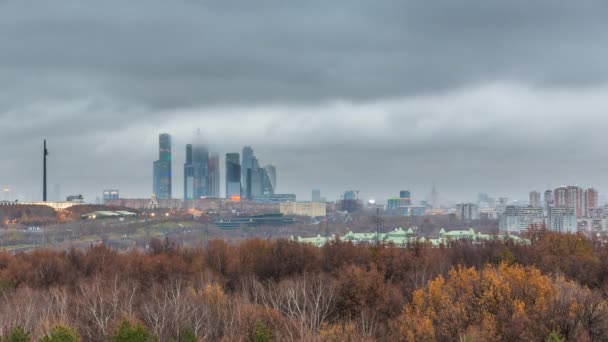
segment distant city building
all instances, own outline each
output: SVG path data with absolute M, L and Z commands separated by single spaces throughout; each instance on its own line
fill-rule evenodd
M 536 191 L 532 191 L 529 195 L 530 199 L 529 201 L 529 205 L 534 208 L 541 208 L 541 196 L 540 192 Z
M 277 179 L 275 166 L 269 164 L 263 167 L 260 166 L 260 161 L 254 156 L 253 149 L 249 146 L 245 146 L 242 153 L 241 174 L 242 196 L 248 199 L 253 199 L 262 194 L 271 195 L 276 193 L 276 183 Z
M 472 203 L 461 203 L 456 206 L 457 211 L 457 215 L 461 221 L 462 222 L 468 222 L 479 219 L 479 208 L 476 204 Z
M 358 191 L 352 190 L 348 190 L 343 193 L 341 200 L 337 202 L 337 207 L 339 211 L 353 212 L 357 211 L 362 207 L 362 203 L 358 200 Z
M 417 206 L 412 204 L 411 196 L 410 191 L 406 190 L 401 190 L 399 193 L 399 197 L 391 198 L 387 199 L 387 211 L 392 214 L 407 216 L 420 216 L 424 215 L 427 210 L 432 208 L 432 206 L 426 202 L 424 204 Z
M 259 194 L 255 196 L 254 196 L 253 200 L 254 202 L 265 203 L 272 203 L 291 202 L 295 202 L 296 200 L 296 195 L 294 194 Z
M 241 169 L 240 158 L 239 153 L 226 153 L 226 198 L 231 199 L 236 199 L 237 196 L 240 201 L 241 195 Z
M 208 165 L 207 190 L 207 196 L 214 198 L 220 198 L 220 174 L 219 155 L 215 153 L 209 154 Z
M 478 196 L 478 203 L 488 203 L 489 201 L 489 197 L 487 193 L 479 193 Z
M 411 199 L 409 198 L 404 198 L 398 197 L 400 198 L 389 198 L 387 201 L 387 210 L 392 211 L 396 210 L 400 210 L 400 208 L 406 207 L 411 205 Z
M 409 206 L 404 206 L 399 208 L 398 210 L 400 215 L 407 216 L 423 216 L 426 214 L 427 208 L 426 206 L 408 205 Z
M 186 144 L 186 161 L 184 165 L 184 200 L 190 200 L 194 198 L 194 189 L 195 185 L 194 175 L 193 152 L 193 144 Z
M 588 211 L 588 217 L 592 219 L 597 219 L 608 218 L 608 208 L 606 207 L 596 207 L 594 208 L 589 208 Z
M 212 192 L 210 186 L 211 184 L 208 179 L 209 175 L 209 151 L 206 145 L 203 143 L 200 131 L 198 131 L 195 137 L 195 142 L 192 146 L 192 158 L 193 180 L 193 194 L 192 198 L 195 199 L 210 197 Z
M 584 190 L 583 197 L 583 213 L 582 213 L 584 217 L 591 217 L 591 210 L 595 208 L 599 207 L 599 195 L 598 191 L 593 188 L 589 188 Z
M 402 201 L 402 203 L 405 203 L 405 205 L 411 205 L 411 195 L 409 190 L 401 190 L 399 196 Z
M 498 214 L 496 210 L 496 208 L 488 206 L 486 207 L 480 207 L 479 210 L 479 216 L 480 220 L 494 220 L 498 219 Z
M 276 170 L 275 166 L 269 164 L 269 165 L 264 166 L 263 170 L 263 174 L 262 193 L 265 194 L 274 194 L 276 190 Z
M 250 198 L 253 198 L 264 193 L 263 189 L 265 173 L 264 169 L 260 167 L 258 159 L 254 156 L 251 163 L 252 167 L 249 171 L 250 176 L 248 182 L 249 187 L 248 192 L 250 194 Z
M 343 197 L 344 200 L 354 200 L 358 199 L 358 196 L 357 191 L 351 190 L 349 190 L 344 192 Z
M 109 200 L 119 199 L 119 191 L 117 190 L 105 190 L 103 191 L 103 195 L 102 197 L 103 203 L 107 203 L 105 202 Z
M 572 233 L 577 231 L 577 220 L 575 208 L 569 207 L 556 206 L 551 208 L 549 214 L 547 228 L 552 231 L 565 233 L 568 232 L 572 232 Z
M 188 200 L 206 198 L 220 198 L 220 159 L 218 153 L 210 153 L 209 148 L 203 143 L 200 130 L 195 134 L 195 143 L 186 145 L 186 161 L 184 165 L 184 199 Z
M 84 199 L 83 195 L 70 195 L 66 197 L 66 201 L 68 202 L 77 203 L 84 203 Z
M 504 213 L 500 215 L 499 224 L 499 232 L 503 234 L 520 233 L 530 230 L 541 230 L 544 224 L 544 216 L 542 207 L 531 207 L 533 206 L 521 207 L 508 205 L 506 208 Z
M 248 198 L 252 198 L 251 195 L 252 194 L 251 187 L 251 179 L 252 177 L 251 170 L 253 166 L 253 162 L 254 154 L 253 149 L 249 146 L 245 146 L 242 151 L 241 174 L 241 181 L 243 189 L 242 193 Z
M 546 190 L 544 193 L 544 207 L 545 215 L 548 216 L 549 214 L 550 208 L 554 206 L 554 198 L 553 191 L 551 190 Z
M 585 218 L 577 220 L 577 231 L 589 235 L 593 236 L 597 236 L 597 234 L 604 234 L 608 229 L 608 220 L 605 218 Z
M 505 233 L 520 233 L 519 218 L 519 212 L 517 206 L 506 206 L 504 213 L 500 214 L 499 221 L 499 232 L 504 234 Z
M 315 217 L 326 217 L 326 204 L 318 202 L 285 202 L 280 204 L 280 213 L 286 215 L 304 216 Z
M 164 133 L 159 135 L 159 159 L 153 163 L 153 192 L 158 199 L 170 199 L 172 195 L 172 189 L 171 154 L 171 135 Z
M 597 207 L 599 205 L 598 201 L 599 197 L 597 190 L 593 189 L 594 188 L 583 189 L 577 186 L 563 186 L 554 190 L 554 206 L 562 208 L 573 208 L 577 218 L 589 217 L 588 209 Z

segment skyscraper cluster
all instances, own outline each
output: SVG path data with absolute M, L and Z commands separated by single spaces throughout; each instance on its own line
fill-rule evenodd
M 225 174 L 226 198 L 238 200 L 242 198 L 253 199 L 257 196 L 266 195 L 274 195 L 276 187 L 276 168 L 269 164 L 262 167 L 250 146 L 245 146 L 242 151 L 242 161 L 238 153 L 226 153 L 226 165 Z M 207 146 L 202 141 L 199 130 L 194 142 L 186 145 L 185 151 L 183 199 L 188 200 L 209 197 L 220 198 L 220 159 L 218 153 L 210 152 Z M 159 159 L 153 163 L 153 194 L 159 199 L 172 199 L 172 156 L 171 135 L 162 132 L 159 136 Z

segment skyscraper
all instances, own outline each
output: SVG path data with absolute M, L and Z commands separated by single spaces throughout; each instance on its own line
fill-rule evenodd
M 554 194 L 554 203 L 555 207 L 566 208 L 574 208 L 575 216 L 579 218 L 584 216 L 584 193 L 583 189 L 577 186 L 568 186 L 566 187 L 562 187 L 555 189 Z
M 275 194 L 276 190 L 276 170 L 275 166 L 269 164 L 265 166 L 264 167 L 262 173 L 263 179 L 262 190 L 263 194 Z
M 192 153 L 193 179 L 193 198 L 198 199 L 198 198 L 210 196 L 209 181 L 208 183 L 209 167 L 209 153 L 208 148 L 204 145 L 199 131 L 195 138 L 195 143 L 193 144 Z
M 263 193 L 264 169 L 260 167 L 258 159 L 256 157 L 252 157 L 251 162 L 251 167 L 248 171 L 248 198 L 252 200 L 255 196 L 262 195 Z
M 220 179 L 219 156 L 216 152 L 209 155 L 208 164 L 207 190 L 207 196 L 215 198 L 220 198 Z
M 245 146 L 242 151 L 241 173 L 241 180 L 243 189 L 243 193 L 247 198 L 251 198 L 251 186 L 250 182 L 251 176 L 251 172 L 254 155 L 253 149 L 249 146 Z
M 192 144 L 186 144 L 186 161 L 184 165 L 184 200 L 194 199 L 194 176 L 193 153 L 193 148 Z
M 241 171 L 240 158 L 239 153 L 226 153 L 226 198 L 232 199 L 237 195 L 240 200 L 241 192 Z
M 168 133 L 159 134 L 159 159 L 153 163 L 153 194 L 159 199 L 170 199 L 172 195 L 172 187 L 171 156 L 171 137 Z

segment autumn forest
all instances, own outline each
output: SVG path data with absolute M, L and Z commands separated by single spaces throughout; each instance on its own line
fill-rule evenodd
M 578 235 L 543 233 L 533 237 L 530 246 L 494 240 L 480 244 L 459 242 L 436 248 L 419 243 L 407 247 L 356 245 L 337 241 L 319 248 L 284 240 L 248 240 L 234 245 L 215 239 L 202 248 L 180 248 L 168 241 L 154 240 L 147 252 L 120 253 L 102 246 L 64 251 L 39 250 L 15 255 L 0 254 L 0 341 L 397 341 L 605 341 L 608 337 L 608 247 Z

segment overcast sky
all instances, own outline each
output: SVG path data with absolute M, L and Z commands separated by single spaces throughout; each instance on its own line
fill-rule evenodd
M 123 197 L 148 197 L 152 190 L 152 163 L 157 157 L 158 134 L 165 131 L 173 135 L 173 197 L 182 197 L 184 149 L 198 127 L 206 140 L 221 156 L 251 144 L 261 162 L 277 165 L 278 192 L 295 192 L 301 200 L 310 200 L 310 190 L 317 187 L 331 200 L 347 189 L 361 190 L 361 197 L 383 199 L 409 188 L 415 200 L 425 200 L 434 180 L 443 200 L 473 200 L 479 192 L 525 199 L 530 190 L 543 190 L 566 184 L 591 185 L 608 194 L 608 1 L 512 1 L 462 0 L 458 1 L 318 0 L 295 1 L 167 0 L 59 0 L 0 0 L 0 186 L 12 188 L 20 199 L 41 199 L 41 144 L 45 137 L 49 144 L 49 194 L 59 183 L 61 194 L 82 193 L 91 202 L 106 188 L 119 188 Z

